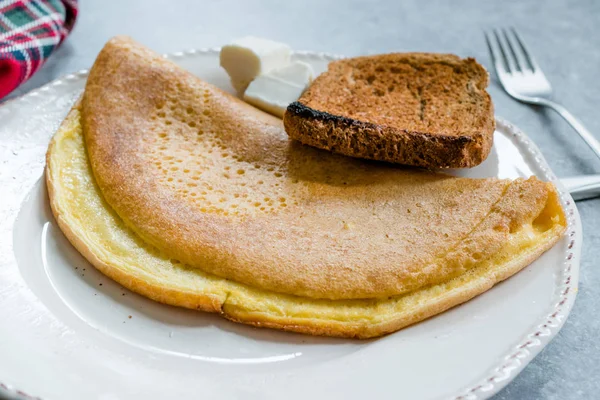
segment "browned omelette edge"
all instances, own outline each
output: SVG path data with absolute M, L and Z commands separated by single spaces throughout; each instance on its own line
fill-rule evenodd
M 436 297 L 421 305 L 418 311 L 408 316 L 402 316 L 393 320 L 366 326 L 353 326 L 337 321 L 325 321 L 317 325 L 311 325 L 305 324 L 292 318 L 273 317 L 256 311 L 251 313 L 232 309 L 226 305 L 221 307 L 221 313 L 226 319 L 259 327 L 265 327 L 313 335 L 362 339 L 367 339 L 385 335 L 399 330 L 427 319 L 468 301 L 492 288 L 496 284 L 509 278 L 530 264 L 551 248 L 563 235 L 557 235 L 539 246 L 530 249 L 519 258 L 505 265 L 501 269 L 495 270 L 491 276 L 482 276 L 457 289 L 447 292 L 442 296 Z
M 160 303 L 209 312 L 215 312 L 230 320 L 259 327 L 266 327 L 308 334 L 365 339 L 387 334 L 428 318 L 465 302 L 489 289 L 497 283 L 511 276 L 529 264 L 554 245 L 561 237 L 566 226 L 553 226 L 553 230 L 561 229 L 555 235 L 547 236 L 545 241 L 527 249 L 516 258 L 483 276 L 479 276 L 465 284 L 421 303 L 417 309 L 404 310 L 391 320 L 375 324 L 316 319 L 288 317 L 266 313 L 260 310 L 248 310 L 227 303 L 227 297 L 223 300 L 215 296 L 194 292 L 183 292 L 161 285 L 150 284 L 129 274 L 123 272 L 114 266 L 99 259 L 84 242 L 73 231 L 62 215 L 64 211 L 54 196 L 55 188 L 52 176 L 50 160 L 55 143 L 52 138 L 46 157 L 47 165 L 45 174 L 51 208 L 60 228 L 71 243 L 93 266 L 107 276 L 130 290 Z M 553 187 L 549 200 L 558 203 L 557 195 Z
M 73 232 L 70 227 L 61 217 L 61 212 L 53 200 L 53 183 L 46 171 L 46 179 L 52 211 L 60 228 L 70 242 L 93 266 L 105 275 L 130 290 L 150 299 L 164 304 L 208 312 L 218 313 L 229 320 L 258 327 L 263 327 L 313 335 L 362 339 L 367 339 L 391 333 L 431 317 L 463 303 L 488 290 L 496 284 L 510 277 L 531 263 L 549 249 L 560 239 L 561 235 L 554 236 L 542 244 L 530 249 L 519 258 L 512 261 L 488 276 L 480 277 L 459 288 L 446 293 L 442 296 L 436 297 L 421 305 L 419 310 L 411 315 L 402 315 L 398 318 L 378 324 L 369 325 L 350 323 L 334 320 L 319 320 L 277 316 L 259 311 L 250 312 L 230 305 L 221 299 L 200 293 L 183 293 L 164 286 L 150 284 L 129 275 L 100 260 Z

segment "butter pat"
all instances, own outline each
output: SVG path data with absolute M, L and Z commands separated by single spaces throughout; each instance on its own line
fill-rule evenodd
M 284 67 L 290 64 L 290 58 L 291 50 L 288 45 L 269 40 L 249 36 L 234 41 L 230 44 L 223 47 L 220 53 L 220 65 L 226 70 L 230 77 L 233 87 L 241 94 L 256 77 L 278 68 Z
M 248 87 L 244 95 L 244 100 L 249 103 L 272 114 L 282 118 L 287 106 L 298 99 L 306 88 L 314 78 L 314 72 L 312 68 L 309 64 L 299 61 L 295 61 L 287 66 L 273 70 L 266 74 L 260 75 L 253 80 Z

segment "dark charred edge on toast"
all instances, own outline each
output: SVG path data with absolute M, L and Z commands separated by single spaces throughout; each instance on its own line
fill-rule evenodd
M 371 123 L 366 123 L 362 122 L 349 118 L 341 116 L 334 115 L 323 111 L 319 111 L 305 105 L 299 101 L 295 101 L 288 106 L 286 111 L 298 116 L 307 118 L 316 119 L 324 121 L 328 121 L 339 122 L 343 124 L 350 125 L 366 125 Z
M 288 106 L 287 111 L 296 116 L 327 122 L 331 122 L 338 123 L 343 126 L 353 126 L 373 129 L 377 129 L 383 126 L 372 123 L 360 121 L 350 118 L 331 114 L 327 112 L 316 110 L 303 104 L 299 101 L 295 101 Z M 442 135 L 438 134 L 433 135 L 428 133 L 396 129 L 407 134 L 423 136 L 434 140 L 439 139 L 458 144 L 465 144 L 475 141 L 469 136 Z
M 327 112 L 314 109 L 304 104 L 299 101 L 295 101 L 287 107 L 286 112 L 291 118 L 297 117 L 309 121 L 318 121 L 331 124 L 342 129 L 357 128 L 376 131 L 385 128 L 393 129 L 404 134 L 426 141 L 435 142 L 439 143 L 443 142 L 449 147 L 448 152 L 439 152 L 433 156 L 444 161 L 435 166 L 428 163 L 410 162 L 406 160 L 380 159 L 380 161 L 384 161 L 422 167 L 430 169 L 439 168 L 469 168 L 477 165 L 484 161 L 489 153 L 491 146 L 486 150 L 476 152 L 478 157 L 466 159 L 462 158 L 458 160 L 450 155 L 454 152 L 449 148 L 455 149 L 465 149 L 472 146 L 485 148 L 482 142 L 483 138 L 482 135 L 478 135 L 480 140 L 476 140 L 473 136 L 455 135 L 431 134 L 423 132 L 417 132 L 401 129 L 391 128 L 369 122 L 365 122 L 342 116 L 332 114 Z M 315 144 L 301 139 L 305 137 L 309 135 L 299 134 L 300 138 L 290 134 L 284 117 L 284 124 L 287 132 L 290 137 L 308 145 L 313 145 Z M 334 152 L 354 157 L 374 159 L 373 158 L 355 154 L 341 153 L 335 150 Z M 323 148 L 330 151 L 331 149 Z

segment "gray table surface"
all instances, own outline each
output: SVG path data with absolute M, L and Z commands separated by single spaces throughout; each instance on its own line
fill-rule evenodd
M 594 0 L 545 2 L 532 0 L 510 1 L 440 1 L 408 0 L 347 1 L 205 0 L 158 1 L 154 0 L 80 0 L 80 15 L 72 35 L 33 78 L 11 96 L 19 95 L 70 72 L 90 67 L 103 44 L 113 35 L 127 34 L 159 52 L 171 52 L 193 48 L 219 46 L 233 38 L 251 34 L 289 43 L 293 48 L 353 55 L 401 51 L 447 52 L 475 58 L 492 70 L 482 33 L 484 29 L 508 25 L 517 27 L 533 51 L 555 90 L 555 97 L 581 120 L 600 139 L 600 33 L 600 1 Z M 577 203 L 583 220 L 584 240 L 579 292 L 573 311 L 560 333 L 517 378 L 496 396 L 495 400 L 518 399 L 600 399 L 600 320 L 596 313 L 600 308 L 600 270 L 597 266 L 600 256 L 600 199 Z M 492 73 L 491 95 L 498 115 L 509 119 L 534 139 L 558 176 L 600 173 L 600 163 L 564 121 L 550 111 L 519 104 L 503 93 Z

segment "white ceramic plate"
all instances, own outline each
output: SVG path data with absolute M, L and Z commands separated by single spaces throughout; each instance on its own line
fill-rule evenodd
M 34 92 L 0 105 L 0 393 L 16 397 L 39 397 L 45 400 L 206 398 L 211 399 L 274 399 L 341 398 L 466 399 L 487 398 L 504 386 L 559 332 L 576 296 L 582 236 L 578 214 L 574 204 L 531 141 L 515 127 L 499 119 L 493 151 L 484 164 L 461 174 L 474 177 L 512 178 L 533 175 L 557 183 L 568 215 L 569 227 L 562 241 L 535 262 L 512 278 L 466 304 L 379 340 L 361 341 L 320 338 L 253 328 L 229 322 L 220 317 L 158 304 L 130 292 L 98 273 L 67 241 L 52 218 L 43 181 L 44 157 L 49 139 L 82 90 L 87 72 L 83 71 L 54 82 Z M 218 52 L 214 49 L 173 54 L 169 57 L 207 81 L 231 91 L 225 74 L 218 66 Z M 312 53 L 296 53 L 297 58 L 311 63 L 319 73 L 332 57 Z

